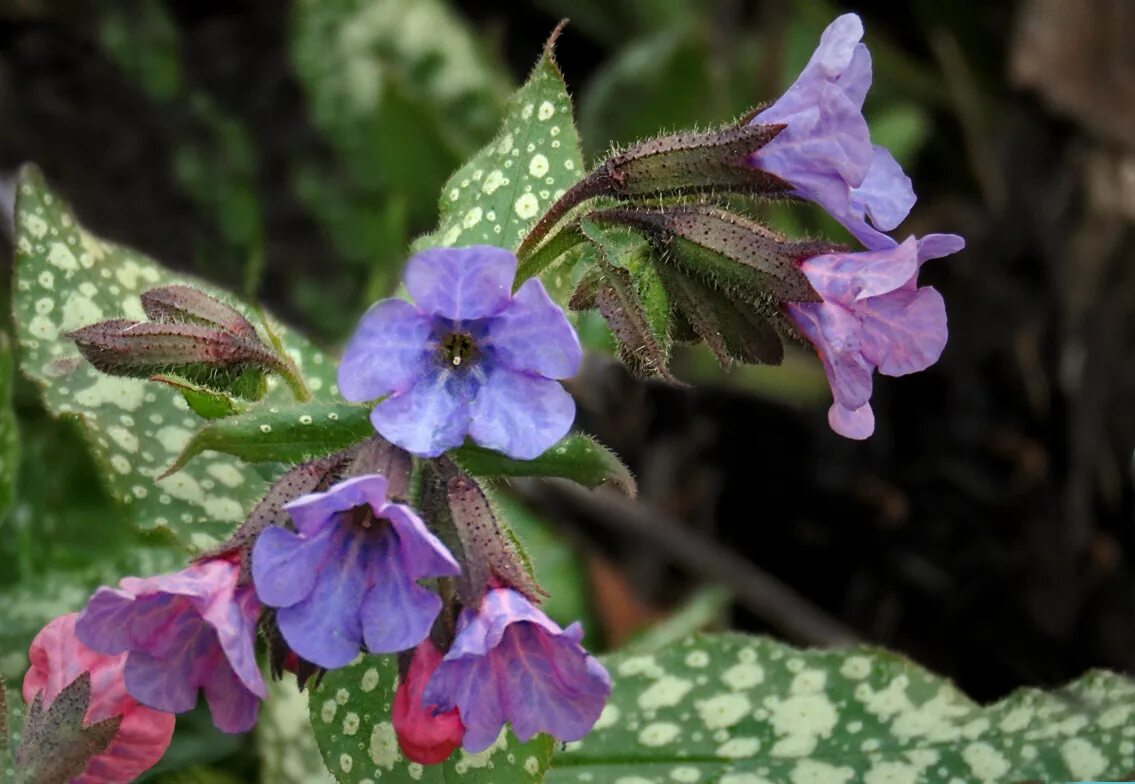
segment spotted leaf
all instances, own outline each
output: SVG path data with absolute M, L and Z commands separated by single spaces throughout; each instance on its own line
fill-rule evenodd
M 142 528 L 166 527 L 184 543 L 201 549 L 216 543 L 267 489 L 260 473 L 232 457 L 217 454 L 165 479 L 154 481 L 177 457 L 202 422 L 176 390 L 143 380 L 103 375 L 84 361 L 66 332 L 101 320 L 113 318 L 144 319 L 139 294 L 162 284 L 189 283 L 234 306 L 253 324 L 263 323 L 253 309 L 209 285 L 174 274 L 138 252 L 100 239 L 79 226 L 69 208 L 47 188 L 39 171 L 29 166 L 20 175 L 16 208 L 16 281 L 13 302 L 22 371 L 40 387 L 45 405 L 53 415 L 78 418 L 110 494 L 126 508 L 128 518 Z M 334 367 L 325 355 L 296 334 L 272 324 L 316 396 L 326 398 L 334 392 Z M 278 379 L 271 379 L 264 406 L 289 402 L 292 396 Z
M 543 780 L 553 748 L 552 739 L 540 734 L 526 743 L 521 743 L 509 732 L 504 732 L 490 748 L 477 754 L 468 754 L 459 749 L 444 763 L 428 766 L 408 762 L 401 754 L 391 721 L 391 706 L 397 683 L 397 666 L 394 657 L 361 656 L 348 667 L 328 672 L 310 697 L 311 722 L 326 765 L 341 784 L 362 784 L 381 780 L 385 784 L 457 784 L 535 784 Z
M 497 137 L 451 176 L 443 189 L 439 207 L 440 217 L 437 230 L 415 242 L 416 249 L 438 246 L 459 246 L 487 244 L 514 249 L 536 221 L 581 175 L 582 163 L 571 100 L 553 55 L 554 35 L 526 82 L 509 100 L 504 120 Z
M 557 784 L 663 784 L 709 782 L 716 784 L 884 783 L 1056 781 L 1121 778 L 1135 767 L 1135 684 L 1130 679 L 1098 670 L 1055 692 L 1025 689 L 988 708 L 974 703 L 945 680 L 896 655 L 873 649 L 801 651 L 771 640 L 737 635 L 694 637 L 651 654 L 621 654 L 605 659 L 615 684 L 611 698 L 591 735 L 555 756 L 548 781 Z
M 266 784 L 331 784 L 335 781 L 326 768 L 308 723 L 308 692 L 298 690 L 290 680 L 270 682 L 269 687 L 269 699 L 263 703 L 256 729 L 257 747 L 261 762 L 261 783 Z
M 629 470 L 615 454 L 589 436 L 575 434 L 567 436 L 534 460 L 515 460 L 495 451 L 468 443 L 450 454 L 467 473 L 484 478 L 511 477 L 556 477 L 570 479 L 587 487 L 596 487 L 607 484 L 612 485 L 631 497 L 637 494 L 636 483 Z

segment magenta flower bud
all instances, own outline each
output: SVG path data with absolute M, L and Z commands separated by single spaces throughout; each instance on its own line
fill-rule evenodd
M 442 712 L 457 707 L 466 730 L 462 745 L 468 752 L 480 752 L 492 745 L 507 721 L 522 743 L 542 731 L 562 741 L 577 741 L 588 733 L 600 715 L 611 688 L 610 677 L 601 664 L 580 645 L 583 632 L 578 622 L 563 630 L 518 592 L 504 587 L 488 591 L 479 607 L 462 610 L 453 644 L 426 687 L 422 701 Z
M 195 563 L 180 572 L 148 578 L 127 577 L 120 581 L 118 589 L 99 587 L 75 624 L 77 636 L 89 648 L 108 655 L 126 655 L 124 674 L 127 692 L 141 704 L 170 713 L 184 713 L 195 707 L 199 690 L 203 690 L 215 725 L 227 733 L 248 732 L 257 720 L 259 700 L 267 697 L 265 684 L 256 663 L 254 648 L 260 606 L 251 585 L 238 585 L 240 565 L 234 561 L 216 558 Z

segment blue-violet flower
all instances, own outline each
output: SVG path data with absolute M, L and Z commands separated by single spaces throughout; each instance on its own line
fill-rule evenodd
M 794 195 L 818 203 L 868 247 L 875 248 L 895 242 L 881 232 L 893 229 L 905 218 L 916 200 L 911 183 L 891 154 L 882 146 L 873 146 L 862 108 L 872 77 L 870 52 L 861 41 L 864 27 L 856 14 L 844 14 L 833 21 L 822 34 L 820 44 L 795 82 L 775 103 L 755 116 L 753 124 L 787 124 L 783 131 L 750 158 L 750 164 L 778 176 L 794 185 Z
M 875 369 L 888 376 L 899 376 L 923 370 L 937 361 L 947 341 L 947 324 L 944 300 L 933 287 L 917 287 L 918 270 L 924 261 L 956 253 L 964 247 L 964 238 L 950 234 L 934 234 L 875 250 L 826 254 L 803 260 L 801 269 L 824 301 L 819 303 L 786 303 L 786 316 L 815 347 L 823 363 L 835 401 L 828 412 L 831 429 L 849 438 L 864 439 L 874 431 L 874 415 L 869 402 L 872 391 L 872 374 Z
M 457 707 L 466 729 L 462 746 L 471 753 L 485 750 L 496 740 L 505 723 L 509 722 L 522 742 L 543 731 L 564 742 L 584 738 L 599 716 L 612 686 L 605 668 L 580 645 L 583 632 L 578 622 L 563 630 L 518 592 L 509 588 L 490 588 L 478 609 L 463 608 L 458 623 L 456 639 L 426 687 L 422 701 L 442 712 Z
M 126 689 L 140 704 L 169 713 L 183 713 L 195 707 L 199 688 L 203 690 L 215 725 L 224 732 L 235 733 L 249 731 L 256 722 L 260 699 L 267 698 L 265 685 L 255 658 L 254 645 L 260 605 L 250 585 L 239 585 L 240 563 L 224 558 L 213 558 L 195 563 L 178 572 L 149 578 L 122 578 L 117 589 L 102 587 L 95 592 L 76 622 L 76 637 L 90 649 L 109 655 L 127 653 L 124 671 Z
M 489 246 L 428 249 L 409 259 L 403 281 L 415 304 L 394 298 L 377 302 L 364 316 L 346 348 L 338 372 L 339 389 L 347 400 L 362 402 L 386 396 L 373 410 L 371 420 L 379 434 L 416 455 L 432 457 L 462 444 L 467 435 L 479 444 L 519 459 L 536 458 L 568 432 L 574 417 L 574 402 L 558 381 L 576 374 L 583 356 L 579 341 L 561 309 L 549 297 L 538 279 L 526 280 L 513 296 L 511 289 L 517 266 L 516 256 L 506 250 Z
M 252 574 L 257 593 L 265 604 L 279 608 L 276 619 L 285 641 L 301 657 L 326 669 L 345 666 L 357 655 L 363 642 L 372 653 L 391 653 L 413 648 L 426 636 L 442 605 L 438 595 L 415 582 L 422 578 L 457 575 L 461 569 L 447 549 L 407 505 L 387 502 L 387 478 L 374 473 L 345 480 L 322 492 L 307 494 L 285 505 L 296 526 L 296 532 L 270 526 L 259 535 L 252 552 Z

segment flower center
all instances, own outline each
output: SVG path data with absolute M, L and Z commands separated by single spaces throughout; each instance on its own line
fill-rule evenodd
M 369 535 L 375 535 L 382 532 L 389 524 L 389 520 L 376 516 L 368 503 L 352 508 L 345 513 L 347 524 L 357 533 Z
M 456 368 L 469 365 L 478 357 L 479 351 L 472 335 L 463 331 L 455 331 L 444 334 L 439 345 L 439 351 L 443 364 Z

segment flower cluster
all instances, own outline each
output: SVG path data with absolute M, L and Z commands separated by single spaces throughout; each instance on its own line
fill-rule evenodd
M 793 186 L 792 194 L 820 205 L 864 244 L 866 250 L 826 253 L 801 260 L 800 267 L 823 302 L 785 304 L 786 316 L 815 348 L 823 362 L 835 400 L 828 414 L 832 429 L 848 438 L 864 439 L 874 431 L 874 415 L 869 403 L 874 369 L 893 377 L 923 370 L 937 361 L 946 343 L 947 325 L 944 301 L 933 287 L 918 287 L 918 270 L 924 261 L 956 253 L 964 247 L 964 239 L 955 235 L 932 235 L 899 243 L 886 234 L 904 220 L 916 201 L 910 180 L 886 148 L 873 144 L 861 110 L 872 78 L 870 52 L 862 42 L 863 25 L 855 14 L 845 14 L 829 24 L 805 69 L 780 99 L 754 117 L 753 124 L 784 123 L 784 130 L 749 158 L 750 165 L 778 176 Z

